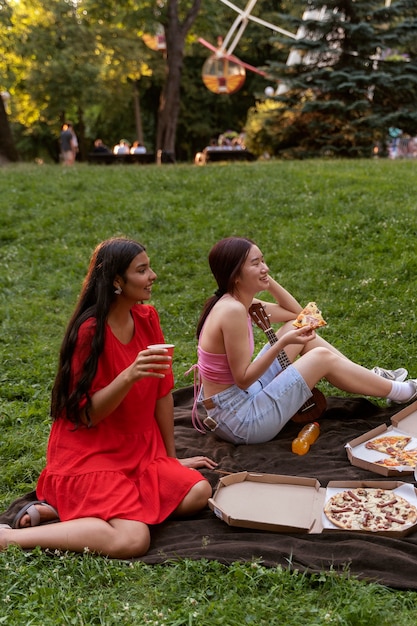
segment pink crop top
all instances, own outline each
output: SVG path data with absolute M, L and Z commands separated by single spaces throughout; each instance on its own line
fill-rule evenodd
M 214 382 L 221 384 L 234 384 L 234 380 L 230 368 L 226 354 L 219 354 L 206 352 L 198 345 L 197 349 L 198 361 L 198 369 L 200 376 Z M 250 316 L 248 314 L 248 332 L 251 350 L 251 356 L 253 355 L 254 347 L 254 341 L 252 324 Z

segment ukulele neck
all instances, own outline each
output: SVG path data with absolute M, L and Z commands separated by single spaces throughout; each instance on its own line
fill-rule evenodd
M 283 370 L 287 368 L 292 363 L 284 350 L 281 350 L 276 357 Z M 278 339 L 272 327 L 264 330 L 264 331 L 271 346 L 278 342 Z

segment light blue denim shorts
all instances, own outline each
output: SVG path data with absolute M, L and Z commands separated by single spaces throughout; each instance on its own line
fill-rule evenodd
M 234 385 L 210 397 L 215 406 L 207 411 L 208 416 L 217 422 L 217 426 L 213 430 L 220 438 L 235 444 L 251 444 L 267 442 L 274 438 L 297 411 L 312 395 L 311 391 L 298 370 L 291 365 L 283 371 L 277 359 L 260 378 L 248 388 L 244 390 Z M 260 352 L 257 357 L 261 356 L 270 347 L 268 343 Z

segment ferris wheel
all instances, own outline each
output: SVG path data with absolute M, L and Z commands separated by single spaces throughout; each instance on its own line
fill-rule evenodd
M 266 77 L 266 73 L 244 62 L 237 57 L 233 53 L 250 21 L 298 41 L 308 34 L 302 23 L 295 34 L 253 15 L 252 11 L 256 5 L 258 0 L 248 0 L 246 7 L 241 9 L 228 0 L 219 0 L 238 14 L 224 38 L 219 36 L 216 47 L 201 37 L 197 40 L 214 53 L 205 61 L 202 71 L 202 78 L 205 85 L 209 90 L 217 94 L 233 94 L 243 86 L 246 76 L 246 69 Z M 328 14 L 328 8 L 324 5 L 319 9 L 310 8 L 308 4 L 303 14 L 302 21 L 312 20 L 323 21 Z M 302 57 L 300 51 L 294 46 L 290 51 L 287 61 L 287 65 L 312 62 L 308 54 Z M 266 87 L 266 95 L 282 94 L 289 88 L 282 81 L 276 88 Z M 389 7 L 392 0 L 384 0 L 385 7 Z
M 202 71 L 202 78 L 205 85 L 209 90 L 217 94 L 233 94 L 243 86 L 246 78 L 246 70 L 256 73 L 262 76 L 267 77 L 265 72 L 243 61 L 233 53 L 250 21 L 298 41 L 308 36 L 307 30 L 301 22 L 296 34 L 251 14 L 259 0 L 249 0 L 243 10 L 228 0 L 219 0 L 225 5 L 235 11 L 237 15 L 227 33 L 224 37 L 218 37 L 216 46 L 201 37 L 197 40 L 213 53 L 204 63 Z M 166 52 L 166 44 L 164 28 L 160 23 L 154 35 L 144 34 L 142 39 L 151 50 Z M 307 0 L 307 6 L 302 16 L 302 21 L 311 20 L 321 21 L 327 19 L 330 10 L 325 4 L 318 8 L 311 8 L 309 1 Z M 288 66 L 301 63 L 308 64 L 314 61 L 315 55 L 307 53 L 303 55 L 295 45 L 291 48 L 286 62 Z M 269 96 L 281 94 L 289 89 L 284 82 L 279 82 L 275 88 L 270 86 L 265 89 L 265 94 Z M 391 0 L 384 0 L 385 7 L 391 7 Z
M 278 26 L 252 15 L 252 11 L 256 5 L 258 0 L 249 0 L 245 8 L 241 9 L 228 0 L 219 0 L 224 4 L 235 11 L 237 15 L 225 37 L 219 37 L 216 47 L 201 37 L 197 40 L 214 53 L 205 61 L 202 71 L 202 78 L 205 85 L 210 91 L 219 94 L 233 94 L 243 86 L 246 76 L 246 70 L 265 76 L 265 72 L 240 60 L 233 53 L 250 21 L 291 38 L 296 39 L 302 35 L 292 33 Z

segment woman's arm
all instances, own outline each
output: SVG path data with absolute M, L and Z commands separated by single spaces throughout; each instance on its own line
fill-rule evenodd
M 256 299 L 255 301 L 261 302 L 269 316 L 270 322 L 273 323 L 281 323 L 295 319 L 302 309 L 302 307 L 294 297 L 275 280 L 269 276 L 269 286 L 268 290 L 274 299 L 275 303 L 268 302 Z
M 156 404 L 155 414 L 155 418 L 158 424 L 165 446 L 168 457 L 176 457 L 174 431 L 174 409 L 172 392 L 159 399 Z M 187 467 L 195 469 L 205 467 L 211 469 L 216 467 L 217 463 L 211 459 L 205 456 L 195 456 L 182 459 L 178 459 L 181 464 Z
M 252 361 L 251 349 L 248 335 L 247 312 L 243 304 L 230 301 L 228 315 L 223 312 L 220 322 L 225 350 L 233 377 L 237 386 L 245 390 L 262 375 L 274 361 L 280 351 L 290 344 L 297 344 L 304 345 L 315 337 L 314 331 L 308 331 L 304 328 L 291 330 L 279 336 L 276 343 L 260 357 Z
M 174 409 L 172 392 L 157 400 L 155 411 L 155 418 L 162 436 L 168 456 L 172 457 L 176 457 L 174 434 Z
M 87 424 L 95 425 L 105 418 L 117 408 L 130 390 L 134 383 L 145 377 L 163 378 L 166 370 L 170 368 L 170 357 L 160 354 L 156 354 L 150 350 L 144 350 L 139 352 L 134 362 L 124 370 L 109 384 L 93 394 L 89 411 L 89 421 L 87 418 L 84 410 L 82 416 L 82 421 Z M 167 360 L 167 366 L 161 362 Z

